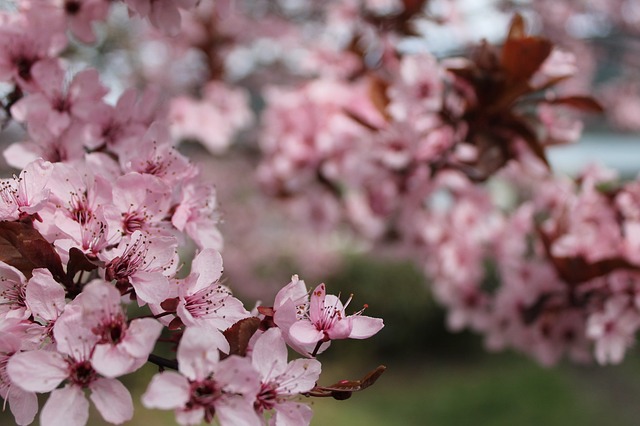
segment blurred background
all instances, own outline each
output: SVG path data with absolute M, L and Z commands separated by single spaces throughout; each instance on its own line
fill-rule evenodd
M 418 266 L 393 247 L 383 248 L 370 245 L 345 231 L 311 232 L 305 224 L 290 220 L 288 211 L 275 200 L 261 196 L 253 178 L 254 164 L 245 142 L 223 155 L 214 155 L 197 143 L 185 142 L 178 149 L 203 168 L 205 177 L 216 184 L 222 217 L 221 229 L 225 239 L 225 282 L 249 308 L 261 301 L 268 307 L 277 291 L 297 272 L 310 288 L 324 281 L 330 290 L 354 293 L 353 308 L 368 304 L 367 315 L 384 318 L 386 328 L 369 340 L 334 342 L 331 349 L 319 357 L 323 364 L 322 386 L 344 379 L 358 379 L 382 363 L 388 369 L 374 386 L 343 401 L 316 398 L 311 401 L 314 411 L 313 425 L 493 425 L 637 425 L 640 418 L 640 405 L 635 401 L 640 393 L 640 351 L 632 347 L 622 364 L 614 366 L 576 365 L 565 361 L 554 367 L 543 367 L 526 356 L 510 352 L 490 353 L 484 348 L 482 338 L 469 332 L 452 333 L 445 328 L 446 312 L 433 301 L 429 291 L 429 282 Z M 591 118 L 579 144 L 550 148 L 548 154 L 554 171 L 574 175 L 594 160 L 619 171 L 623 177 L 634 178 L 640 169 L 640 115 L 615 127 L 603 118 Z M 532 3 L 528 17 L 533 23 L 533 31 L 544 29 L 545 21 L 534 13 L 545 2 L 473 1 L 456 1 L 467 31 L 456 41 L 439 35 L 437 26 L 427 20 L 422 28 L 426 46 L 415 40 L 407 40 L 407 49 L 427 49 L 443 57 L 451 54 L 465 44 L 485 37 L 491 40 L 503 36 L 512 7 Z M 638 38 L 623 38 L 624 31 L 611 22 L 605 26 L 599 14 L 583 12 L 567 22 L 566 30 L 601 47 L 624 43 L 638 43 Z M 118 95 L 123 73 L 131 73 L 131 63 L 125 58 L 132 50 L 122 49 L 122 30 L 115 20 L 113 37 L 105 36 L 95 51 L 102 54 L 104 73 L 113 77 L 113 97 Z M 174 425 L 173 413 L 147 410 L 137 404 L 133 425 Z M 156 369 L 149 364 L 141 371 L 123 379 L 137 403 Z M 597 81 L 631 70 L 640 74 L 640 68 L 604 63 L 591 76 Z M 24 137 L 19 126 L 11 126 L 1 135 L 4 147 Z M 640 22 L 640 0 L 618 2 L 623 9 Z M 106 425 L 94 410 L 89 425 Z M 1 412 L 0 424 L 12 424 L 12 418 Z M 194 247 L 183 248 L 186 263 Z M 5 177 L 16 171 L 2 165 Z M 436 12 L 445 3 L 433 1 Z M 90 55 L 79 48 L 76 56 Z M 591 3 L 579 0 L 558 3 Z M 249 141 L 251 133 L 239 135 Z M 615 98 L 607 101 L 615 107 Z

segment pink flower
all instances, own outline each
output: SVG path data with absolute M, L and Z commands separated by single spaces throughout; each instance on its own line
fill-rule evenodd
M 33 81 L 32 70 L 33 66 L 41 60 L 57 55 L 67 45 L 67 39 L 59 19 L 52 19 L 43 8 L 27 8 L 19 15 L 14 15 L 11 19 L 4 17 L 0 18 L 3 22 L 0 28 L 0 81 L 14 81 L 24 90 L 32 91 L 38 87 Z
M 230 290 L 219 283 L 222 272 L 222 258 L 218 251 L 211 249 L 205 249 L 197 255 L 193 261 L 191 272 L 188 277 L 178 283 L 179 302 L 177 309 L 177 315 L 187 327 L 196 326 L 209 329 L 225 330 L 241 319 L 251 316 L 244 307 L 241 301 L 232 296 Z
M 170 235 L 169 228 L 171 224 L 163 219 L 168 215 L 171 201 L 171 189 L 168 184 L 155 176 L 131 172 L 117 178 L 113 186 L 113 208 L 109 211 L 116 216 L 111 218 L 114 224 L 123 235 L 131 235 L 135 230 L 160 235 Z
M 249 360 L 234 355 L 219 361 L 219 350 L 228 351 L 230 347 L 221 332 L 195 327 L 186 329 L 179 346 L 177 356 L 180 373 L 167 371 L 155 375 L 142 397 L 142 403 L 146 408 L 174 409 L 178 423 L 185 425 L 199 424 L 204 420 L 211 422 L 215 414 L 221 426 L 259 426 L 260 421 L 253 408 L 254 400 L 260 388 L 260 383 Z
M 20 351 L 26 329 L 28 327 L 27 323 L 14 318 L 10 319 L 0 318 L 0 397 L 9 403 L 10 409 L 18 425 L 28 425 L 33 421 L 38 410 L 38 404 L 36 394 L 32 392 L 25 391 L 12 383 L 7 372 L 7 365 L 11 357 Z
M 21 271 L 12 266 L 0 261 L 0 318 L 6 318 L 8 317 L 20 319 L 27 319 L 31 314 L 27 307 L 25 294 L 26 288 L 26 278 Z
M 284 425 L 293 424 L 300 425 L 309 424 L 312 414 L 311 410 L 307 405 L 290 401 L 294 396 L 309 391 L 315 386 L 321 371 L 321 363 L 314 359 L 298 359 L 287 363 L 287 348 L 279 328 L 270 328 L 257 339 L 253 348 L 252 357 L 252 365 L 259 374 L 261 382 L 261 386 L 254 405 L 258 413 L 262 414 L 264 411 L 275 410 L 272 420 L 276 425 Z
M 93 31 L 92 25 L 93 21 L 105 21 L 109 10 L 109 2 L 106 0 L 54 0 L 56 6 L 59 7 L 64 15 L 67 28 L 71 33 L 81 41 L 85 43 L 94 43 L 96 38 Z
M 106 88 L 100 84 L 98 73 L 95 69 L 84 70 L 77 74 L 69 84 L 65 84 L 65 70 L 59 60 L 50 59 L 40 61 L 32 67 L 32 77 L 39 90 L 26 96 L 14 104 L 11 109 L 12 115 L 16 120 L 28 123 L 28 130 L 31 135 L 48 131 L 54 136 L 58 136 L 71 124 L 72 119 L 81 122 L 90 122 L 100 114 L 106 108 L 101 99 L 107 92 Z M 39 129 L 44 126 L 45 130 Z
M 299 343 L 305 345 L 317 343 L 318 348 L 322 342 L 346 338 L 363 339 L 370 337 L 382 329 L 384 325 L 382 319 L 360 315 L 364 309 L 350 316 L 346 315 L 345 308 L 350 304 L 351 296 L 344 306 L 336 295 L 326 295 L 325 284 L 319 284 L 311 294 L 308 316 L 292 325 L 289 331 L 291 337 Z
M 181 20 L 180 14 L 178 7 L 184 9 L 189 9 L 193 7 L 197 4 L 197 0 L 126 0 L 125 2 L 130 9 L 142 17 L 148 17 L 153 26 L 169 35 L 175 35 L 179 32 Z
M 98 340 L 91 356 L 91 365 L 99 373 L 106 377 L 112 378 L 133 372 L 143 365 L 153 349 L 162 329 L 162 324 L 152 318 L 139 318 L 128 322 L 125 313 L 121 307 L 120 292 L 112 285 L 100 280 L 94 280 L 84 287 L 81 296 L 75 299 L 74 303 L 81 307 L 85 326 L 89 327 Z
M 586 329 L 587 336 L 591 339 L 595 340 L 595 354 L 597 361 L 601 364 L 611 363 L 616 364 L 621 362 L 627 349 L 634 343 L 636 333 L 640 327 L 640 315 L 636 309 L 632 306 L 628 297 L 624 295 L 617 295 L 609 299 L 602 310 L 591 315 L 588 319 Z
M 170 290 L 170 283 L 168 278 L 174 274 L 177 266 L 176 239 L 167 237 L 152 237 L 137 230 L 128 238 L 121 241 L 117 248 L 103 254 L 106 265 L 105 279 L 109 281 L 114 280 L 122 289 L 126 289 L 128 285 L 132 286 L 140 304 L 149 303 L 159 304 L 169 296 Z
M 304 281 L 299 279 L 298 275 L 293 275 L 290 282 L 277 293 L 274 302 L 272 309 L 273 320 L 276 325 L 282 332 L 286 343 L 299 353 L 306 356 L 315 349 L 313 344 L 300 344 L 296 339 L 291 336 L 290 331 L 291 327 L 299 321 L 304 319 L 308 315 L 309 303 L 309 295 Z M 326 349 L 330 344 L 326 343 L 316 353 L 320 353 Z
M 131 419 L 133 414 L 133 404 L 129 392 L 123 384 L 116 380 L 100 377 L 91 365 L 90 358 L 96 339 L 91 330 L 87 328 L 80 310 L 73 306 L 67 308 L 54 327 L 54 333 L 58 351 L 37 350 L 15 354 L 8 362 L 7 371 L 13 383 L 29 392 L 52 393 L 42 409 L 40 420 L 43 426 L 83 426 L 87 422 L 89 414 L 89 405 L 84 395 L 84 389 L 89 389 L 91 393 L 90 398 L 104 419 L 111 423 L 120 424 Z M 68 383 L 62 388 L 57 387 L 64 381 Z
M 200 182 L 190 182 L 183 187 L 180 196 L 179 202 L 171 219 L 172 224 L 181 232 L 185 232 L 197 245 L 201 249 L 211 248 L 217 250 L 222 250 L 223 244 L 223 238 L 217 226 L 219 219 L 219 214 L 217 208 L 217 198 L 215 188 Z
M 42 332 L 40 340 L 46 343 L 46 341 L 53 342 L 53 327 L 56 321 L 64 310 L 66 304 L 65 299 L 65 290 L 63 286 L 54 279 L 50 271 L 44 268 L 37 268 L 32 271 L 32 275 L 26 288 L 25 300 L 28 307 L 34 320 L 43 326 Z
M 185 97 L 177 97 L 172 100 L 169 117 L 173 124 L 172 133 L 179 139 L 195 138 L 203 144 L 207 150 L 214 154 L 219 154 L 225 151 L 232 142 L 236 132 L 250 124 L 253 118 L 249 105 L 249 96 L 243 88 L 233 88 L 219 81 L 213 81 L 208 83 L 204 89 L 204 95 L 201 101 Z
M 16 220 L 23 217 L 37 214 L 45 205 L 48 200 L 50 191 L 47 186 L 52 169 L 52 164 L 40 159 L 29 164 L 20 174 L 20 176 L 0 182 L 0 220 Z
M 129 146 L 123 146 L 120 152 L 120 161 L 123 171 L 129 171 L 147 175 L 151 175 L 171 186 L 177 185 L 196 177 L 198 173 L 197 168 L 191 164 L 188 159 L 177 151 L 172 145 L 172 140 L 167 127 L 160 122 L 153 122 L 142 138 Z

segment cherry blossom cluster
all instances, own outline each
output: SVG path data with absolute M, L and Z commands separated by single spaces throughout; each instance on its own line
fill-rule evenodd
M 84 42 L 94 41 L 92 22 L 104 19 L 110 3 L 91 1 L 22 1 L 17 11 L 0 13 L 0 79 L 8 89 L 2 103 L 6 115 L 4 125 L 22 125 L 25 139 L 10 146 L 5 152 L 6 162 L 22 171 L 0 183 L 0 393 L 20 426 L 32 423 L 38 411 L 37 393 L 49 394 L 39 416 L 42 425 L 85 425 L 89 415 L 89 398 L 106 422 L 121 424 L 133 418 L 132 396 L 119 379 L 151 362 L 163 370 L 153 377 L 141 401 L 146 408 L 173 409 L 179 424 L 194 424 L 215 419 L 222 425 L 309 424 L 312 412 L 299 396 L 330 396 L 341 400 L 374 383 L 385 367 L 377 368 L 360 380 L 346 380 L 324 387 L 317 385 L 322 367 L 316 357 L 335 340 L 369 338 L 383 328 L 383 320 L 363 315 L 364 308 L 348 315 L 349 298 L 344 304 L 321 284 L 310 292 L 297 275 L 277 294 L 273 306 L 260 306 L 250 313 L 223 282 L 222 241 L 215 189 L 201 177 L 201 170 L 176 149 L 156 91 L 124 90 L 113 106 L 105 98 L 108 92 L 96 70 L 88 67 L 74 74 L 62 56 L 70 34 Z M 130 1 L 128 8 L 169 34 L 179 29 L 180 16 L 173 1 Z M 188 273 L 183 273 L 178 251 L 192 240 L 198 248 Z M 153 353 L 163 342 L 168 350 L 177 349 L 177 359 L 167 359 Z M 287 346 L 299 352 L 301 358 L 289 361 Z M 177 5 L 190 8 L 194 2 L 184 1 Z
M 448 310 L 448 327 L 453 330 L 468 328 L 485 335 L 485 344 L 489 350 L 515 349 L 531 355 L 543 365 L 555 364 L 565 355 L 576 362 L 588 362 L 594 357 L 601 364 L 621 362 L 626 351 L 634 342 L 640 323 L 636 292 L 639 264 L 637 256 L 637 180 L 622 184 L 613 171 L 595 167 L 588 168 L 576 180 L 547 174 L 540 163 L 533 171 L 513 162 L 493 180 L 514 183 L 522 193 L 529 196 L 505 209 L 486 188 L 471 184 L 458 173 L 443 176 L 438 191 L 450 197 L 446 205 L 425 213 L 415 239 L 424 257 L 425 272 L 431 278 L 434 295 Z
M 374 10 L 371 2 L 349 2 L 313 11 L 334 29 L 340 21 L 344 43 L 329 50 L 321 38 L 305 46 L 305 60 L 297 70 L 301 82 L 286 86 L 279 81 L 262 91 L 266 103 L 259 140 L 263 156 L 258 175 L 267 192 L 289 202 L 322 230 L 346 220 L 364 237 L 382 244 L 399 240 L 411 247 L 430 278 L 436 298 L 449 309 L 449 327 L 457 330 L 468 327 L 485 334 L 490 349 L 514 348 L 530 354 L 544 364 L 556 363 L 564 354 L 578 361 L 590 360 L 593 349 L 599 363 L 620 362 L 637 331 L 637 312 L 629 286 L 613 285 L 610 280 L 630 279 L 636 269 L 629 248 L 633 225 L 623 222 L 611 195 L 604 193 L 589 170 L 577 183 L 550 174 L 545 152 L 549 146 L 576 142 L 583 126 L 571 110 L 602 112 L 600 105 L 589 97 L 554 88 L 579 72 L 578 58 L 544 38 L 526 35 L 523 20 L 516 16 L 501 47 L 483 42 L 469 56 L 439 59 L 426 52 L 406 52 L 397 44 L 410 32 L 409 23 L 418 19 L 425 2 L 388 2 Z M 508 185 L 519 201 L 506 207 L 497 202 L 484 183 Z M 268 34 L 289 47 L 291 32 Z M 597 219 L 583 213 L 598 201 Z M 579 250 L 603 250 L 607 253 L 593 256 Z M 603 215 L 608 217 L 606 226 L 593 226 Z
M 455 330 L 469 327 L 486 335 L 489 349 L 512 347 L 530 354 L 547 365 L 566 355 L 578 361 L 589 360 L 594 349 L 598 362 L 619 362 L 637 330 L 631 293 L 609 282 L 635 273 L 628 245 L 633 225 L 621 220 L 617 205 L 588 170 L 576 183 L 550 174 L 545 153 L 550 146 L 577 142 L 583 126 L 575 111 L 603 112 L 599 104 L 584 94 L 595 71 L 595 57 L 581 46 L 590 35 L 570 38 L 568 33 L 590 22 L 608 25 L 633 34 L 636 14 L 632 2 L 553 5 L 546 1 L 516 2 L 509 6 L 540 26 L 545 37 L 528 36 L 524 19 L 516 15 L 500 44 L 483 41 L 463 55 L 434 55 L 424 49 L 407 47 L 422 25 L 447 24 L 462 34 L 466 23 L 456 2 L 416 1 L 330 1 L 319 3 L 205 1 L 183 16 L 185 37 L 168 41 L 148 32 L 145 46 L 161 41 L 168 49 L 164 59 L 136 71 L 149 81 L 160 81 L 175 92 L 197 94 L 173 99 L 169 113 L 175 137 L 199 140 L 215 154 L 227 148 L 236 132 L 252 123 L 248 92 L 263 102 L 256 137 L 261 153 L 257 176 L 266 192 L 283 200 L 322 231 L 346 222 L 374 244 L 403 244 L 424 268 L 437 299 L 449 309 L 449 326 Z M 632 127 L 636 98 L 632 74 L 624 73 L 627 84 L 608 89 L 616 99 L 610 108 L 621 127 Z M 191 80 L 168 80 L 163 71 L 175 63 L 194 63 Z M 601 229 L 588 224 L 602 220 L 584 216 L 583 208 L 597 202 L 608 222 Z M 518 201 L 505 205 L 492 193 L 492 185 L 505 185 Z M 605 250 L 604 258 L 585 254 L 578 247 Z M 198 124 L 202 113 L 217 131 Z M 618 324 L 604 318 L 621 318 Z

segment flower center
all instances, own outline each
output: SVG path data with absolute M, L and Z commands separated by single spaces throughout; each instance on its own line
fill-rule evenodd
M 254 408 L 259 412 L 273 409 L 277 401 L 277 395 L 276 386 L 272 384 L 268 384 L 262 383 L 261 388 L 254 403 Z
M 86 387 L 97 378 L 97 373 L 93 369 L 89 361 L 76 362 L 72 360 L 70 363 L 70 370 L 69 378 L 71 382 L 77 385 L 82 387 Z

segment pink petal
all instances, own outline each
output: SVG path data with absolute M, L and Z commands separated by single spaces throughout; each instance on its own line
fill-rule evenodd
M 176 35 L 180 30 L 181 17 L 179 12 L 173 3 L 173 0 L 156 0 L 153 4 L 149 18 L 153 25 L 167 35 Z
M 176 411 L 176 421 L 181 425 L 196 425 L 201 424 L 204 419 L 204 409 L 205 408 L 201 407 L 194 408 L 185 410 L 180 410 Z
M 215 403 L 216 416 L 220 425 L 221 426 L 259 426 L 263 423 L 256 413 L 253 407 L 253 401 L 237 396 L 221 398 Z
M 130 373 L 141 367 L 144 363 L 145 359 L 141 360 L 133 357 L 116 346 L 109 344 L 100 344 L 95 347 L 91 357 L 91 365 L 98 373 L 106 377 L 113 378 Z
M 352 329 L 349 338 L 358 339 L 363 339 L 371 337 L 379 331 L 384 327 L 383 321 L 382 319 L 369 317 L 367 316 L 356 315 L 351 317 L 352 323 Z
M 308 405 L 290 401 L 285 401 L 287 402 L 280 403 L 275 406 L 275 413 L 269 425 L 278 426 L 293 426 L 306 425 L 310 424 L 313 413 L 311 409 Z
M 175 372 L 167 371 L 155 375 L 152 379 L 146 391 L 141 398 L 142 405 L 147 408 L 170 409 L 176 409 L 184 407 L 190 399 L 190 386 L 188 380 L 183 376 Z
M 314 324 L 307 320 L 300 320 L 293 324 L 289 330 L 291 337 L 300 344 L 304 345 L 311 344 L 315 343 L 324 339 L 324 332 L 316 328 Z
M 274 302 L 274 309 L 278 310 L 277 309 L 281 306 L 289 299 L 290 299 L 296 303 L 299 301 L 304 301 L 306 302 L 308 298 L 306 286 L 304 281 L 299 279 L 297 275 L 292 275 L 291 282 L 281 289 L 276 295 Z
M 256 396 L 260 388 L 260 381 L 256 372 L 247 358 L 231 355 L 214 366 L 214 376 L 217 383 L 228 392 Z
M 314 387 L 319 378 L 321 371 L 321 363 L 315 359 L 297 359 L 290 362 L 281 377 L 277 377 L 278 387 L 278 393 L 284 395 L 293 395 L 309 391 Z
M 33 275 L 26 288 L 26 302 L 34 316 L 50 321 L 57 319 L 64 309 L 65 305 L 65 290 L 59 283 L 54 280 L 49 270 L 43 268 L 33 269 Z
M 27 425 L 32 423 L 38 410 L 38 403 L 36 394 L 32 392 L 27 392 L 14 386 L 11 387 L 7 396 L 11 412 L 14 416 L 15 420 L 18 425 Z
M 68 386 L 61 389 L 57 389 L 53 391 L 44 406 L 40 416 L 40 421 L 42 426 L 83 426 L 87 423 L 89 415 L 89 402 L 87 401 L 81 388 L 77 386 Z
M 252 354 L 252 366 L 259 372 L 263 382 L 267 382 L 271 379 L 282 374 L 287 367 L 287 348 L 281 332 L 277 327 L 267 330 L 259 337 L 254 346 Z
M 167 298 L 170 294 L 170 281 L 160 272 L 137 271 L 130 279 L 131 284 L 134 288 L 136 295 L 139 300 L 139 302 L 159 304 Z
M 129 420 L 133 417 L 133 404 L 131 396 L 128 390 L 120 381 L 113 379 L 105 379 L 101 378 L 90 384 L 91 393 L 90 398 L 104 419 L 110 423 L 119 424 Z
M 325 305 L 326 289 L 325 284 L 320 284 L 312 291 L 310 299 L 309 316 L 312 322 L 315 322 L 319 320 L 322 314 Z
M 348 317 L 340 320 L 336 320 L 331 327 L 325 330 L 329 338 L 333 340 L 345 339 L 349 337 L 352 332 L 352 317 Z
M 146 358 L 154 348 L 156 341 L 159 337 L 163 328 L 162 324 L 156 320 L 151 318 L 140 318 L 132 321 L 127 330 L 126 336 L 120 344 L 123 350 L 135 357 L 142 357 Z
M 185 331 L 179 345 L 177 356 L 181 373 L 191 380 L 195 381 L 204 379 L 210 375 L 219 359 L 218 347 L 226 341 L 223 334 L 218 331 L 196 327 L 189 327 Z
M 55 389 L 62 381 L 68 377 L 68 365 L 61 354 L 54 352 L 40 350 L 34 351 L 18 353 L 12 356 L 9 361 L 7 367 L 7 372 L 12 382 L 24 390 L 32 392 L 49 392 Z
M 194 258 L 192 265 L 192 273 L 198 273 L 197 282 L 196 286 L 190 289 L 192 294 L 219 280 L 223 271 L 223 262 L 222 257 L 218 251 L 213 249 L 204 249 Z

